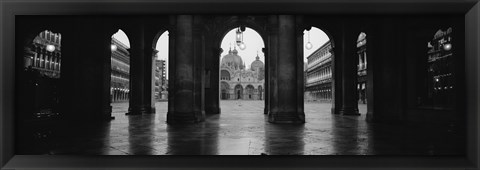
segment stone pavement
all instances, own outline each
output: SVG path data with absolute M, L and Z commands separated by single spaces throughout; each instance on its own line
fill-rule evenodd
M 216 155 L 351 155 L 457 155 L 465 153 L 462 141 L 462 136 L 448 129 L 443 129 L 431 126 L 423 126 L 379 125 L 366 123 L 365 119 L 366 105 L 359 105 L 361 116 L 346 116 L 334 115 L 330 113 L 331 103 L 305 103 L 306 123 L 294 125 L 290 124 L 276 124 L 268 123 L 266 117 L 263 113 L 264 106 L 262 101 L 229 101 L 221 100 L 221 115 L 208 115 L 205 122 L 187 125 L 166 125 L 166 118 L 167 102 L 156 102 L 156 114 L 127 116 L 128 103 L 112 103 L 114 120 L 104 125 L 86 127 L 76 132 L 71 132 L 67 135 L 55 138 L 48 144 L 51 149 L 48 154 L 125 155 L 195 155 L 199 154 Z

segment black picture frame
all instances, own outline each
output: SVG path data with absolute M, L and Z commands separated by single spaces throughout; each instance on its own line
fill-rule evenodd
M 326 169 L 338 168 L 349 169 L 355 168 L 364 169 L 475 169 L 480 168 L 480 142 L 479 138 L 480 86 L 480 3 L 476 0 L 382 0 L 262 0 L 231 0 L 227 1 L 211 0 L 198 1 L 194 0 L 178 0 L 174 1 L 160 0 L 123 0 L 101 1 L 73 0 L 61 1 L 42 0 L 34 1 L 21 0 L 17 1 L 0 1 L 0 45 L 0 138 L 0 169 L 55 169 L 146 169 L 150 168 L 161 169 Z M 20 15 L 139 15 L 162 14 L 178 14 L 180 13 L 211 14 L 239 13 L 312 14 L 354 14 L 358 13 L 379 15 L 386 14 L 436 14 L 461 13 L 465 14 L 465 51 L 467 123 L 467 157 L 438 157 L 356 156 L 68 156 L 14 155 L 14 111 L 15 66 L 14 62 L 15 36 L 15 16 Z

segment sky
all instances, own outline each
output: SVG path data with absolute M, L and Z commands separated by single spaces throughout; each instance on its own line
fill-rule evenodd
M 257 52 L 260 60 L 265 63 L 264 54 L 261 49 L 265 47 L 264 41 L 257 32 L 250 28 L 246 27 L 246 29 L 243 34 L 243 39 L 246 46 L 246 50 L 242 50 L 236 47 L 239 56 L 240 54 L 248 69 L 250 65 L 255 59 Z M 329 40 L 328 36 L 321 30 L 313 26 L 310 32 L 310 41 L 314 47 L 308 51 L 304 46 L 304 54 L 303 58 L 306 63 L 306 58 L 317 49 Z M 158 57 L 157 60 L 165 60 L 166 62 L 167 80 L 168 78 L 168 31 L 165 31 L 160 37 L 156 44 L 156 48 L 154 48 L 160 52 L 157 53 Z M 223 50 L 222 57 L 228 53 L 230 47 L 233 51 L 235 43 L 235 33 L 236 29 L 233 29 L 226 34 L 221 43 L 221 47 Z M 123 31 L 120 30 L 112 36 L 124 44 L 128 47 L 131 47 L 127 35 Z M 308 31 L 304 31 L 304 45 L 308 42 Z

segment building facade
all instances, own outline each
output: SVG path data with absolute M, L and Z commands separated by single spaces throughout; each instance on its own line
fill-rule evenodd
M 307 63 L 306 77 L 305 92 L 305 101 L 331 101 L 332 97 L 332 56 L 333 58 L 332 47 L 330 41 L 328 41 L 314 52 L 307 57 L 308 62 Z
M 367 100 L 366 94 L 367 80 L 367 56 L 366 48 L 367 50 L 366 39 L 366 34 L 362 32 L 362 34 L 361 32 L 357 41 L 357 46 L 358 50 L 357 52 L 358 56 L 357 75 L 358 75 L 357 80 L 358 100 L 359 104 L 360 103 L 366 104 Z
M 168 96 L 168 86 L 166 76 L 166 61 L 164 60 L 155 60 L 155 67 L 156 65 L 155 72 L 155 98 L 158 100 L 167 100 Z
M 28 109 L 24 108 L 20 109 L 19 112 L 28 119 L 34 119 L 53 118 L 59 116 L 59 111 L 60 91 L 58 87 L 60 86 L 61 60 L 61 34 L 52 32 L 48 30 L 44 30 L 37 35 L 33 40 L 32 43 L 23 48 L 23 60 L 24 76 L 21 77 L 23 83 L 22 84 L 25 90 L 22 90 L 18 97 L 23 99 L 23 104 L 34 106 Z
M 112 42 L 111 65 L 111 101 L 114 102 L 128 101 L 129 97 L 129 85 L 130 73 L 129 75 L 130 69 L 130 54 L 127 46 L 116 39 L 112 37 Z
M 420 96 L 420 105 L 427 107 L 448 108 L 452 108 L 454 103 L 455 77 L 453 73 L 454 72 L 453 59 L 454 54 L 452 48 L 452 28 L 450 27 L 444 31 L 440 29 L 435 33 L 432 40 L 428 42 L 427 62 L 424 72 L 426 71 L 427 73 L 425 80 L 423 90 L 424 94 Z
M 228 54 L 222 57 L 220 67 L 220 91 L 220 96 L 222 100 L 236 100 L 240 99 L 251 100 L 264 100 L 265 67 L 263 62 L 259 60 L 260 59 L 257 53 L 256 60 L 251 63 L 250 68 L 247 69 L 242 59 L 238 54 L 238 52 L 235 47 L 234 50 L 229 50 Z
M 60 78 L 61 56 L 61 34 L 52 32 L 47 30 L 45 30 L 35 37 L 31 46 L 25 48 L 25 56 L 24 60 L 25 60 L 24 64 L 25 68 L 29 68 L 38 71 L 42 75 L 46 77 L 53 78 Z

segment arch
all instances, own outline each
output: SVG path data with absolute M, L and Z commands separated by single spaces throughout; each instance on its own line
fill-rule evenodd
M 235 97 L 235 99 L 243 99 L 243 87 L 239 84 L 237 84 L 234 89 Z
M 35 34 L 30 40 L 30 35 L 27 35 L 23 41 L 23 43 L 27 42 L 24 46 L 18 47 L 23 49 L 22 53 L 19 53 L 18 57 L 20 57 L 19 60 L 22 60 L 22 65 L 26 68 L 39 70 L 42 74 L 47 76 L 51 78 L 60 78 L 61 52 L 61 33 L 57 33 L 49 30 L 44 30 Z M 54 73 L 41 71 L 44 69 L 49 70 Z
M 252 19 L 254 17 L 247 17 L 231 16 L 227 18 L 220 18 L 216 19 L 222 21 L 218 21 L 222 27 L 220 27 L 218 32 L 216 32 L 216 37 L 225 37 L 226 34 L 230 31 L 234 29 L 239 27 L 241 25 L 245 26 L 246 28 L 248 27 L 258 33 L 261 37 L 264 43 L 265 42 L 266 42 L 268 36 L 266 31 L 265 29 L 265 25 L 260 23 L 259 19 L 256 18 Z M 221 41 L 217 42 L 216 46 L 220 46 L 221 45 Z M 263 21 L 264 24 L 267 21 Z
M 118 31 L 112 35 L 112 37 L 118 40 L 123 43 L 126 47 L 130 48 L 130 41 L 127 35 L 122 29 L 118 29 Z
M 230 72 L 226 70 L 222 69 L 221 72 L 220 80 L 221 78 L 221 80 L 225 80 L 229 81 L 231 78 Z
M 130 84 L 130 54 L 128 50 L 130 47 L 130 41 L 126 33 L 122 29 L 118 29 L 118 31 L 112 34 L 111 39 L 111 45 L 112 43 L 111 50 L 111 77 L 112 75 L 111 84 L 112 88 L 115 88 L 116 93 L 116 100 L 121 100 L 121 96 L 122 92 L 120 89 L 130 89 L 129 82 Z
M 169 89 L 160 88 L 166 85 L 166 84 L 167 83 L 163 81 L 169 79 L 169 74 L 168 74 L 170 70 L 169 64 L 170 36 L 169 31 L 165 29 L 160 29 L 157 33 L 153 39 L 152 45 L 152 49 L 156 50 L 154 55 L 155 55 L 154 63 L 152 63 L 154 66 L 154 76 L 158 78 L 155 83 L 158 84 L 159 88 L 155 88 L 155 94 L 157 98 L 162 98 L 162 92 L 164 92 L 168 90 Z M 156 65 L 158 60 L 163 60 L 163 64 L 164 68 L 162 70 Z M 161 61 L 157 63 L 160 64 L 162 63 Z
M 221 99 L 225 100 L 230 98 L 229 89 L 230 91 L 230 86 L 227 82 L 223 81 L 221 81 Z
M 333 45 L 332 39 L 328 32 L 314 26 L 311 26 L 310 31 L 305 30 L 303 38 L 304 45 L 303 47 L 304 51 L 309 51 L 304 53 L 304 63 L 306 59 L 307 61 L 306 67 L 302 67 L 307 71 L 304 82 L 306 83 L 305 86 L 304 96 L 309 100 L 320 101 L 326 99 L 325 91 L 327 91 L 326 87 L 332 87 L 331 84 L 333 83 L 332 78 L 329 73 L 333 72 L 333 62 L 334 58 Z M 310 50 L 306 49 L 305 44 L 308 40 L 308 32 L 310 35 L 310 42 L 312 43 L 312 47 Z M 324 63 L 320 65 L 319 63 Z
M 168 45 L 169 35 L 169 31 L 165 29 L 160 29 L 162 30 L 158 31 L 154 38 L 153 37 L 152 49 L 157 49 L 159 44 L 160 45 L 161 45 L 160 43 L 165 40 L 166 40 L 166 41 Z M 168 51 L 168 48 L 165 49 Z
M 237 28 L 234 28 L 226 32 L 223 35 L 220 39 L 218 46 L 223 49 L 236 49 L 241 53 L 245 54 L 245 53 L 249 54 L 247 56 L 243 56 L 239 54 L 242 58 L 241 65 L 246 68 L 248 66 L 254 61 L 255 61 L 254 57 L 259 51 L 258 55 L 259 53 L 260 58 L 265 58 L 265 54 L 261 51 L 260 50 L 264 48 L 265 48 L 265 42 L 266 42 L 259 33 L 255 30 L 248 27 L 247 28 L 246 26 L 245 31 L 247 38 L 244 38 L 245 43 L 248 47 L 244 50 L 240 51 L 236 45 L 232 44 L 235 40 L 232 35 L 234 35 Z M 227 50 L 225 51 L 224 50 L 220 56 L 221 57 L 225 56 L 223 55 L 229 51 Z M 256 47 L 254 48 L 248 46 L 252 44 L 256 45 Z M 251 61 L 244 61 L 247 59 L 251 59 Z M 224 59 L 222 58 L 219 60 L 221 61 Z
M 245 87 L 246 93 L 246 94 L 245 98 L 251 100 L 255 99 L 254 92 L 254 86 L 250 84 L 249 84 Z

